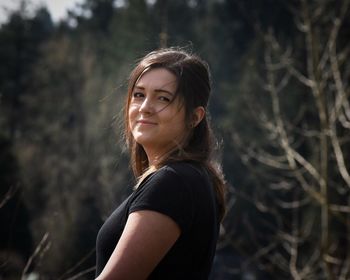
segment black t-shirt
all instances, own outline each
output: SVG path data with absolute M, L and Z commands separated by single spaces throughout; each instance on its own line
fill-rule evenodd
M 196 164 L 185 162 L 176 162 L 165 166 L 148 176 L 140 185 L 111 215 L 105 222 L 98 233 L 96 245 L 97 262 L 96 267 L 96 276 L 101 273 L 116 246 L 125 226 L 129 213 L 141 210 L 153 210 L 169 216 L 180 226 L 181 233 L 179 238 L 151 274 L 149 279 L 208 279 L 214 256 L 219 229 L 219 220 L 215 193 L 210 179 L 205 169 Z

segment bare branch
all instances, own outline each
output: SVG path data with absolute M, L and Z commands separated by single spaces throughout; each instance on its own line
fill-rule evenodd
M 324 180 L 314 166 L 308 161 L 299 153 L 293 149 L 290 150 L 290 151 L 293 156 L 293 158 L 307 170 L 312 177 L 314 177 L 319 184 L 325 183 Z
M 330 124 L 332 127 L 338 116 L 343 103 L 346 98 L 346 95 L 343 82 L 341 76 L 339 68 L 337 52 L 336 47 L 336 41 L 338 34 L 340 28 L 347 9 L 350 1 L 345 1 L 342 9 L 342 13 L 339 18 L 335 18 L 334 22 L 330 37 L 329 52 L 331 67 L 332 72 L 335 83 L 336 89 L 336 100 L 334 108 L 331 113 L 330 118 Z
M 306 205 L 310 203 L 310 198 L 308 197 L 303 198 L 305 199 L 295 200 L 294 200 L 290 202 L 282 201 L 278 199 L 276 199 L 276 204 L 280 206 L 281 208 L 288 209 L 296 209 L 301 207 L 302 206 Z
M 75 270 L 83 263 L 94 253 L 96 249 L 94 248 L 91 250 L 79 260 L 76 264 L 61 275 L 57 280 L 63 279 L 65 276 L 71 273 Z
M 309 259 L 302 270 L 300 271 L 300 275 L 302 278 L 303 279 L 308 279 L 308 277 L 307 276 L 312 273 L 312 267 L 319 262 L 320 256 L 320 250 L 313 250 L 312 256 Z
M 15 194 L 18 190 L 18 186 L 14 186 L 12 185 L 9 189 L 4 196 L 4 197 L 0 202 L 0 208 L 2 208 Z
M 28 271 L 29 268 L 35 258 L 40 254 L 41 256 L 42 257 L 50 247 L 52 242 L 48 241 L 49 235 L 50 234 L 46 232 L 36 248 L 34 252 L 30 257 L 27 262 L 25 268 L 23 269 L 21 279 L 24 280 L 25 280 L 25 276 Z
M 280 144 L 285 153 L 289 166 L 291 170 L 296 170 L 297 166 L 296 161 L 300 164 L 316 179 L 320 186 L 325 185 L 325 180 L 320 175 L 317 170 L 313 167 L 311 163 L 309 162 L 303 157 L 294 149 L 290 145 L 284 123 L 281 116 L 281 112 L 279 104 L 279 101 L 275 85 L 275 79 L 273 71 L 267 71 L 267 88 L 270 94 L 272 103 L 272 108 L 277 130 L 279 137 Z M 271 53 L 268 47 L 265 53 L 265 61 L 267 65 L 270 65 L 272 60 Z M 323 204 L 325 200 L 322 196 L 313 191 L 314 198 Z M 310 193 L 310 188 L 307 188 Z M 300 173 L 299 176 L 303 176 Z
M 297 268 L 298 250 L 299 241 L 298 235 L 299 237 L 299 227 L 298 212 L 294 211 L 292 215 L 292 233 L 295 238 L 295 240 L 291 242 L 290 259 L 289 265 L 292 277 L 296 280 L 300 280 L 303 278 L 301 278 Z
M 329 50 L 335 49 L 336 42 L 340 27 L 347 9 L 347 5 L 346 1 L 343 3 L 344 5 L 341 10 L 342 10 L 342 15 L 334 20 L 332 29 L 330 33 L 328 41 L 324 49 L 324 51 L 318 65 L 318 70 L 324 73 L 326 64 L 331 55 L 332 52 L 329 52 Z
M 264 247 L 263 247 L 257 251 L 254 255 L 243 263 L 243 267 L 247 267 L 253 262 L 262 257 L 266 255 L 279 244 L 278 243 L 277 241 L 274 242 L 272 242 L 268 245 Z
M 342 113 L 340 113 L 338 118 L 342 126 L 347 129 L 350 129 L 350 121 L 348 121 L 345 114 L 341 112 Z
M 350 214 L 350 206 L 344 205 L 339 205 L 331 204 L 330 207 L 331 210 L 335 212 L 339 212 L 348 213 Z
M 73 280 L 78 279 L 84 275 L 89 273 L 95 271 L 96 267 L 97 266 L 92 266 L 94 267 L 91 267 L 82 271 L 71 277 L 66 279 L 67 280 Z
M 284 156 L 282 159 L 281 161 L 281 157 L 271 155 L 271 154 L 266 153 L 262 150 L 259 150 L 259 152 L 255 152 L 253 149 L 248 147 L 247 150 L 247 155 L 252 158 L 253 158 L 267 166 L 279 169 L 288 170 L 289 170 L 289 166 L 283 162 L 286 160 Z
M 345 164 L 344 156 L 335 130 L 337 129 L 333 126 L 329 134 L 330 134 L 331 141 L 339 171 L 343 179 L 349 188 L 350 188 L 350 175 Z
M 312 88 L 316 85 L 315 84 L 313 80 L 308 78 L 294 67 L 292 67 L 294 66 L 290 63 L 285 64 L 285 65 L 291 75 L 293 76 L 300 82 L 306 86 L 310 88 Z
M 348 253 L 348 255 L 344 262 L 340 273 L 339 280 L 345 280 L 349 279 L 350 269 L 350 256 Z

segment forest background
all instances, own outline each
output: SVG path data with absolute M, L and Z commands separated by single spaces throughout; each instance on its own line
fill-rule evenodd
M 211 279 L 350 279 L 350 88 L 350 16 L 348 0 L 245 0 L 124 0 L 85 0 L 62 21 L 54 24 L 45 6 L 30 12 L 29 2 L 24 0 L 19 8 L 11 13 L 0 29 L 0 279 L 93 279 L 94 271 L 96 234 L 103 221 L 120 202 L 131 192 L 134 181 L 128 165 L 128 158 L 123 141 L 121 119 L 128 73 L 138 59 L 151 50 L 167 46 L 181 46 L 193 50 L 209 62 L 212 73 L 213 91 L 210 107 L 212 123 L 222 148 L 220 155 L 228 183 L 228 211 L 222 227 Z

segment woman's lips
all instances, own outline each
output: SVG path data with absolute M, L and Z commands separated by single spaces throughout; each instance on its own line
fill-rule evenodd
M 135 123 L 139 124 L 152 125 L 156 125 L 157 123 L 149 121 L 143 120 L 139 120 Z

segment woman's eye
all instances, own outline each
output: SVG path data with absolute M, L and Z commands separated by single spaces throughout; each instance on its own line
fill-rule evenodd
M 144 94 L 140 92 L 134 92 L 133 94 L 133 98 L 140 98 L 144 96 Z
M 160 96 L 159 99 L 160 101 L 169 102 L 170 102 L 170 98 L 164 96 Z

